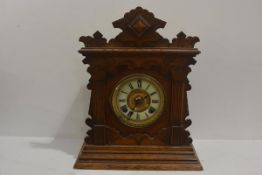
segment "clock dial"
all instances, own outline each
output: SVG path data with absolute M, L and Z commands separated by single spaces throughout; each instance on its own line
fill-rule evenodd
M 162 111 L 164 103 L 164 94 L 162 89 L 160 85 L 157 80 L 156 80 L 150 76 L 143 74 L 135 74 L 126 77 L 119 82 L 113 94 L 112 101 L 113 108 L 115 113 L 123 123 L 130 126 L 141 127 L 146 126 L 154 122 L 160 115 Z

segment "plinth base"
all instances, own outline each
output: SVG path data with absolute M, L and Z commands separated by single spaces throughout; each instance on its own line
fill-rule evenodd
M 195 151 L 193 145 L 185 146 L 124 146 L 120 145 L 104 146 L 90 145 L 85 143 L 82 147 L 81 151 L 73 168 L 80 169 L 107 169 L 130 170 L 180 170 L 189 171 L 193 170 L 197 171 L 202 170 L 202 167 Z

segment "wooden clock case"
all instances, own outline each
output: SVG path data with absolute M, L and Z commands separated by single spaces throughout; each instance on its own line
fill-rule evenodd
M 109 169 L 174 170 L 203 170 L 192 144 L 192 140 L 189 132 L 185 129 L 191 125 L 191 120 L 186 118 L 189 114 L 188 110 L 187 93 L 191 88 L 187 76 L 191 70 L 189 66 L 197 62 L 192 58 L 201 52 L 193 46 L 199 41 L 198 37 L 188 37 L 182 32 L 178 33 L 176 38 L 170 42 L 155 31 L 165 26 L 166 22 L 159 19 L 155 18 L 153 14 L 144 9 L 138 7 L 125 14 L 123 18 L 113 22 L 113 27 L 123 29 L 116 37 L 107 41 L 98 30 L 91 36 L 82 36 L 79 40 L 84 43 L 85 47 L 80 49 L 80 52 L 85 58 L 82 63 L 90 65 L 87 70 L 91 75 L 88 86 L 91 91 L 91 96 L 89 110 L 90 117 L 86 118 L 86 123 L 90 128 L 74 167 L 78 169 Z M 153 77 L 160 82 L 164 91 L 165 99 L 165 104 L 161 117 L 152 124 L 145 127 L 131 127 L 124 124 L 117 118 L 112 109 L 111 98 L 113 92 L 119 80 L 128 75 L 135 74 L 146 74 Z

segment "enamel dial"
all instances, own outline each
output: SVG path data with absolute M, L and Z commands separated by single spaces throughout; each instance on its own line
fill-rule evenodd
M 115 113 L 123 123 L 129 126 L 139 127 L 143 127 L 151 124 L 159 118 L 161 114 L 163 108 L 164 102 L 164 94 L 160 84 L 157 80 L 150 76 L 143 74 L 135 74 L 126 77 L 119 81 L 119 82 L 113 93 L 112 100 L 113 109 Z

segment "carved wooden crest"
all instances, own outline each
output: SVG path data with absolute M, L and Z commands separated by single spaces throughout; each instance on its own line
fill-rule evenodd
M 198 37 L 188 37 L 182 32 L 178 33 L 176 38 L 173 39 L 171 43 L 166 39 L 161 36 L 157 31 L 157 29 L 165 27 L 166 22 L 163 21 L 154 17 L 153 13 L 151 13 L 146 10 L 139 7 L 135 8 L 137 9 L 132 10 L 124 15 L 124 17 L 120 19 L 113 22 L 113 26 L 116 28 L 119 28 L 123 31 L 117 35 L 114 39 L 110 39 L 108 43 L 105 37 L 104 39 L 102 34 L 98 31 L 93 34 L 93 37 L 89 36 L 85 37 L 84 36 L 80 37 L 80 41 L 84 43 L 86 48 L 87 47 L 101 46 L 108 47 L 114 47 L 119 46 L 134 47 L 139 46 L 154 47 L 158 46 L 159 47 L 173 47 L 190 48 L 194 48 L 195 43 L 199 41 Z

